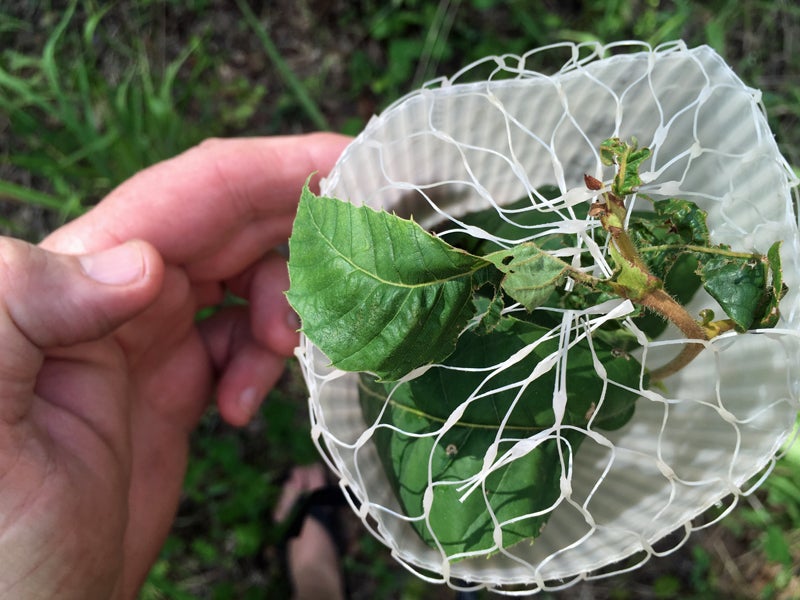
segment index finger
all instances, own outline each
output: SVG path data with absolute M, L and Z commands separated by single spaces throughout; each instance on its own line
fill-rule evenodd
M 143 239 L 152 243 L 168 263 L 185 265 L 201 261 L 205 264 L 224 248 L 228 255 L 224 262 L 246 265 L 248 259 L 253 260 L 288 237 L 302 185 L 312 173 L 327 174 L 351 138 L 334 134 L 318 133 L 295 136 L 209 140 L 175 157 L 152 166 L 123 183 L 91 211 L 53 233 L 41 244 L 52 250 L 68 253 L 83 253 L 117 245 L 129 239 Z M 220 278 L 235 273 L 216 273 Z

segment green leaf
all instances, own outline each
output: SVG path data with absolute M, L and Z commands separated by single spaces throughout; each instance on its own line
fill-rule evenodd
M 711 244 L 706 213 L 692 202 L 675 199 L 654 202 L 654 213 L 635 213 L 630 220 L 630 235 L 653 274 L 663 280 L 665 289 L 681 304 L 687 304 L 701 285 L 713 296 L 740 331 L 756 327 L 773 328 L 780 317 L 778 305 L 785 292 L 781 271 L 780 242 L 774 243 L 765 257 L 757 253 L 733 252 L 726 246 Z M 666 322 L 652 315 L 646 315 L 636 322 L 651 337 L 658 335 L 666 327 Z
M 486 256 L 486 260 L 492 262 L 504 275 L 501 285 L 503 290 L 512 298 L 523 305 L 529 311 L 543 304 L 563 281 L 568 273 L 572 271 L 571 266 L 560 259 L 551 255 L 532 243 L 524 243 L 507 250 L 501 250 Z
M 491 333 L 500 322 L 504 305 L 504 299 L 502 294 L 495 293 L 491 299 L 483 296 L 474 296 L 473 301 L 476 307 L 477 315 L 477 319 L 471 327 L 476 331 L 480 333 Z
M 784 565 L 791 566 L 793 562 L 791 547 L 782 528 L 774 524 L 768 524 L 763 535 L 763 542 L 765 554 L 769 560 Z
M 329 198 L 316 197 L 306 186 L 302 194 L 290 242 L 290 289 L 286 296 L 302 320 L 303 331 L 328 357 L 337 368 L 353 371 L 370 371 L 387 380 L 398 379 L 417 367 L 445 359 L 453 350 L 456 339 L 474 313 L 472 291 L 489 280 L 495 270 L 487 261 L 453 248 L 425 231 L 415 223 L 387 213 Z
M 434 548 L 438 542 L 450 557 L 465 552 L 492 552 L 496 550 L 492 515 L 487 509 L 487 503 L 502 526 L 502 547 L 537 537 L 550 514 L 546 511 L 559 499 L 562 465 L 578 448 L 585 435 L 574 430 L 542 433 L 554 424 L 553 392 L 555 384 L 555 369 L 546 370 L 522 390 L 522 385 L 540 362 L 558 352 L 558 339 L 545 339 L 548 329 L 506 316 L 488 336 L 466 331 L 459 340 L 457 348 L 444 364 L 473 370 L 435 368 L 396 388 L 387 401 L 392 386 L 361 377 L 361 404 L 368 423 L 381 418 L 374 437 L 382 463 L 397 497 L 421 537 Z M 619 428 L 631 418 L 637 394 L 621 386 L 638 389 L 641 365 L 635 360 L 594 339 L 591 347 L 585 339 L 569 349 L 567 369 L 569 376 L 564 424 L 585 427 L 591 418 L 594 427 Z M 512 462 L 490 473 L 482 487 L 467 495 L 463 485 L 483 469 L 484 457 L 500 436 L 499 457 L 518 443 L 529 447 Z M 488 373 L 484 367 L 506 360 L 525 347 L 532 350 L 526 358 L 502 370 L 484 383 Z M 457 422 L 442 432 L 443 423 L 469 399 Z M 606 387 L 595 369 L 594 357 L 604 366 L 611 384 Z M 427 520 L 422 519 L 425 496 L 433 498 Z M 521 518 L 543 510 L 543 515 Z M 497 434 L 504 418 L 502 435 Z
M 630 143 L 624 142 L 618 138 L 611 138 L 603 141 L 600 146 L 601 163 L 608 165 L 617 165 L 617 172 L 611 187 L 612 192 L 620 199 L 634 192 L 642 183 L 639 174 L 640 164 L 651 156 L 650 148 L 638 148 L 638 141 L 633 137 Z
M 664 280 L 679 257 L 687 251 L 686 246 L 710 246 L 710 235 L 707 223 L 707 213 L 691 202 L 677 199 L 668 199 L 653 202 L 654 213 L 637 212 L 632 215 L 629 224 L 630 235 L 654 276 Z
M 780 318 L 779 305 L 780 301 L 786 293 L 788 288 L 783 282 L 780 254 L 781 241 L 778 241 L 773 244 L 768 251 L 767 256 L 767 262 L 771 275 L 771 279 L 764 304 L 759 310 L 760 314 L 757 318 L 758 322 L 756 326 L 760 328 L 774 328 Z
M 739 330 L 745 331 L 763 320 L 772 319 L 765 312 L 773 314 L 777 322 L 777 303 L 780 298 L 770 300 L 773 296 L 770 277 L 770 260 L 757 254 L 741 256 L 737 253 L 729 252 L 727 246 L 719 246 L 720 254 L 704 253 L 699 255 L 700 265 L 698 270 L 703 280 L 704 288 L 720 305 Z
M 645 295 L 654 289 L 660 282 L 648 273 L 646 268 L 642 266 L 628 261 L 612 243 L 609 247 L 609 252 L 616 267 L 615 272 L 614 280 L 619 286 L 625 290 L 625 296 L 635 301 L 639 300 Z

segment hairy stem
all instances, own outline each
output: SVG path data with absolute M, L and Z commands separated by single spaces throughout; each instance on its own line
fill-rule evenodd
M 656 289 L 637 300 L 639 304 L 657 313 L 676 325 L 685 335 L 689 340 L 709 340 L 707 334 L 703 327 L 695 320 L 691 316 L 686 309 L 662 289 Z M 652 371 L 650 375 L 652 381 L 659 381 L 679 371 L 690 363 L 704 348 L 703 343 L 691 342 L 686 344 L 679 354 L 666 364 Z
M 734 258 L 751 259 L 757 259 L 762 257 L 758 253 L 740 252 L 719 248 L 693 245 L 689 244 L 685 245 L 666 244 L 662 245 L 650 246 L 639 248 L 640 253 L 645 254 L 655 252 L 661 252 L 673 250 L 680 250 L 680 251 L 701 253 L 709 255 L 722 256 Z
M 659 281 L 651 273 L 635 244 L 623 227 L 608 226 L 613 222 L 617 224 L 624 224 L 626 220 L 626 212 L 624 200 L 619 200 L 616 196 L 606 195 L 606 205 L 607 213 L 600 219 L 603 225 L 611 235 L 617 249 L 636 271 L 647 276 L 648 285 L 642 290 L 628 290 L 638 292 L 632 300 L 636 303 L 655 312 L 676 325 L 689 340 L 709 340 L 708 336 L 704 328 L 687 312 L 685 308 L 660 287 L 652 287 L 648 284 Z M 691 342 L 686 344 L 679 354 L 668 363 L 650 373 L 651 381 L 659 381 L 679 371 L 690 363 L 704 348 L 703 343 Z

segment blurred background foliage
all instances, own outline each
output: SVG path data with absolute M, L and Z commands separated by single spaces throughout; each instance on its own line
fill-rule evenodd
M 721 53 L 749 85 L 759 88 L 777 141 L 792 166 L 800 163 L 800 6 L 792 0 L 380 0 L 133 0 L 103 1 L 5 0 L 0 13 L 0 232 L 33 241 L 89 208 L 118 183 L 148 165 L 178 153 L 209 136 L 272 135 L 327 129 L 356 134 L 372 115 L 431 78 L 451 74 L 474 60 L 493 54 L 514 53 L 561 41 L 642 39 L 654 45 L 681 37 L 691 45 L 708 44 Z M 313 461 L 316 453 L 306 435 L 305 390 L 292 363 L 251 427 L 234 431 L 210 413 L 194 437 L 194 452 L 176 525 L 141 595 L 146 599 L 283 597 L 285 587 L 276 565 L 270 514 L 289 466 Z M 800 598 L 796 566 L 800 557 L 800 454 L 795 448 L 782 459 L 764 486 L 720 524 L 698 533 L 673 556 L 650 561 L 644 569 L 548 597 L 613 598 Z M 353 598 L 452 598 L 454 593 L 422 583 L 394 565 L 380 545 L 354 527 L 344 562 Z

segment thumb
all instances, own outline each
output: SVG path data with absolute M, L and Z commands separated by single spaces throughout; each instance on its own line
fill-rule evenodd
M 148 306 L 159 292 L 163 275 L 163 261 L 154 248 L 143 241 L 131 241 L 97 253 L 80 256 L 60 255 L 14 239 L 0 238 L 0 374 L 7 373 L 14 356 L 31 358 L 31 352 L 47 348 L 68 346 L 101 338 Z M 9 372 L 21 373 L 28 369 L 23 368 Z

